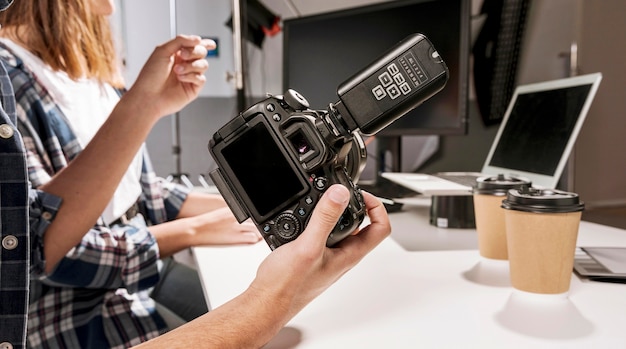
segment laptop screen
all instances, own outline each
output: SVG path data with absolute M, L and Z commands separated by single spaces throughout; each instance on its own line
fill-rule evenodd
M 520 86 L 514 94 L 486 162 L 484 173 L 504 173 L 528 177 L 534 185 L 551 188 L 555 187 L 563 170 L 597 88 L 601 75 L 596 73 L 589 75 L 543 83 Z

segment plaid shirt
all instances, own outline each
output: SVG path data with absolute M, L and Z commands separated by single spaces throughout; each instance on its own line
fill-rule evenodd
M 125 348 L 157 336 L 167 330 L 165 323 L 154 308 L 154 303 L 147 294 L 158 281 L 158 247 L 154 238 L 148 231 L 144 218 L 140 215 L 126 225 L 115 225 L 111 227 L 99 224 L 86 233 L 81 242 L 68 253 L 51 274 L 44 274 L 40 268 L 32 274 L 31 292 L 28 321 L 28 335 L 29 347 L 79 348 Z M 77 139 L 63 114 L 42 85 L 12 52 L 0 45 L 0 57 L 4 60 L 13 85 L 18 106 L 17 110 L 18 126 L 24 138 L 29 179 L 36 188 L 46 182 L 63 168 L 82 151 Z M 153 171 L 148 156 L 144 153 L 141 181 L 142 193 L 138 203 L 144 210 L 150 224 L 157 224 L 175 219 L 188 192 L 186 188 L 158 178 Z
M 0 60 L 0 234 L 0 346 L 5 347 L 7 343 L 16 349 L 26 347 L 26 327 L 29 291 L 29 268 L 43 270 L 42 245 L 43 233 L 55 215 L 61 203 L 60 199 L 52 195 L 30 189 L 27 178 L 25 152 L 20 135 L 16 127 L 15 104 L 12 87 L 4 66 Z

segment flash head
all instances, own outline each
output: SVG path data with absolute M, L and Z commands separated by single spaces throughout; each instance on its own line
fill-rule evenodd
M 385 53 L 378 59 L 338 86 L 337 94 L 340 100 L 333 105 L 339 115 L 337 117 L 344 122 L 349 131 L 359 130 L 363 135 L 371 135 L 375 134 L 425 101 L 441 90 L 445 85 L 449 76 L 448 68 L 440 56 L 426 36 L 418 33 L 409 36 Z

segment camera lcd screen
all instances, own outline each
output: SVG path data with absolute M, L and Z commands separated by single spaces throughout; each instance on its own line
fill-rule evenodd
M 305 183 L 298 175 L 275 141 L 264 123 L 258 123 L 251 127 L 222 150 L 223 157 L 239 182 L 244 195 L 248 196 L 250 201 L 260 216 L 266 216 L 274 210 L 280 208 L 288 201 L 290 202 L 299 198 L 300 193 L 306 190 Z

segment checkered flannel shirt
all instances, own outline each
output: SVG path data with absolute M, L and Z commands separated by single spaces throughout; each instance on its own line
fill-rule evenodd
M 149 290 L 158 280 L 158 245 L 142 220 L 138 219 L 126 225 L 115 225 L 111 227 L 99 224 L 86 233 L 80 244 L 73 248 L 50 274 L 44 274 L 42 268 L 32 273 L 31 292 L 28 321 L 28 341 L 31 348 L 49 347 L 62 348 L 126 348 L 157 336 L 167 330 L 165 323 L 155 309 L 153 300 L 148 297 Z M 15 91 L 17 103 L 17 121 L 26 147 L 28 175 L 34 187 L 40 186 L 61 170 L 82 151 L 71 128 L 63 114 L 50 95 L 18 57 L 5 47 L 0 44 L 0 57 L 4 60 Z M 157 177 L 153 171 L 148 156 L 144 153 L 141 181 L 142 193 L 139 203 L 146 213 L 146 218 L 150 224 L 158 224 L 175 219 L 188 193 L 187 189 Z

